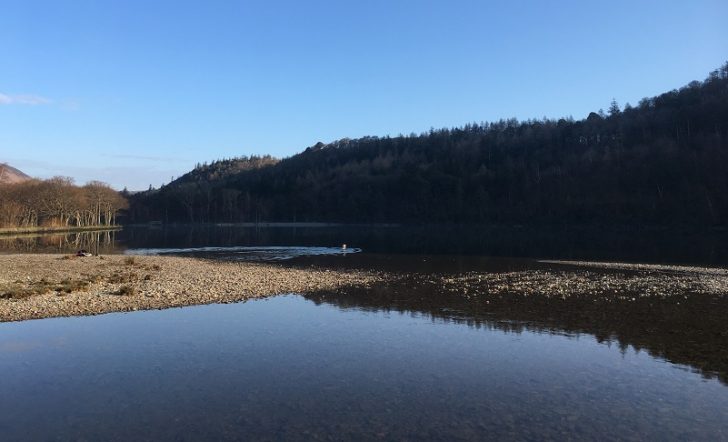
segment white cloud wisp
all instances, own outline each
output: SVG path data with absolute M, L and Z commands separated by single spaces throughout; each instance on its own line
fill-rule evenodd
M 18 94 L 17 95 L 9 94 L 11 95 L 0 93 L 0 105 L 11 105 L 15 104 L 20 105 L 29 105 L 33 106 L 38 105 L 50 104 L 53 100 L 40 96 L 36 95 Z

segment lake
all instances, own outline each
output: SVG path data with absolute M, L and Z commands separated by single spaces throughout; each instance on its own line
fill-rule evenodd
M 368 440 L 514 440 L 728 440 L 728 299 L 707 295 L 596 306 L 583 299 L 548 300 L 512 297 L 473 300 L 441 291 L 437 286 L 404 282 L 342 293 L 293 294 L 242 303 L 0 324 L 0 434 L 3 440 L 234 440 L 246 439 Z M 379 269 L 410 274 L 514 271 L 543 268 L 539 258 L 556 258 L 685 263 L 726 266 L 726 244 L 720 235 L 680 235 L 657 232 L 598 234 L 586 231 L 540 233 L 493 229 L 312 226 L 302 227 L 181 226 L 161 229 L 137 228 L 114 233 L 14 238 L 4 242 L 6 251 L 68 252 L 81 247 L 111 253 L 170 253 L 220 259 L 261 260 L 280 265 Z
M 266 227 L 235 225 L 179 225 L 160 228 L 141 226 L 126 227 L 122 231 L 90 232 L 63 234 L 0 236 L 0 252 L 42 252 L 53 253 L 74 252 L 81 248 L 104 254 L 121 253 L 128 249 L 153 248 L 185 248 L 247 246 L 283 246 L 338 247 L 345 243 L 349 246 L 362 248 L 366 253 L 401 255 L 435 255 L 542 258 L 547 259 L 583 259 L 587 260 L 698 264 L 728 266 L 728 232 L 695 232 L 653 229 L 640 230 L 555 227 L 538 230 L 524 227 L 464 226 L 362 226 L 291 224 L 280 224 Z

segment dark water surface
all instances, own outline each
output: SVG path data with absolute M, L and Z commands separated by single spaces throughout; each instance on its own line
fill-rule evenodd
M 597 342 L 594 336 L 552 332 L 536 327 L 517 327 L 504 321 L 482 321 L 476 326 L 416 312 L 403 313 L 355 306 L 344 307 L 291 295 L 238 304 L 202 306 L 158 311 L 0 324 L 0 432 L 3 440 L 87 440 L 346 439 L 418 439 L 633 440 L 723 440 L 728 438 L 728 389 L 717 380 L 702 377 L 689 369 L 629 348 Z
M 536 258 L 543 259 L 570 259 L 631 262 L 676 263 L 728 266 L 728 232 L 694 232 L 652 229 L 643 230 L 554 227 L 541 229 L 512 227 L 476 226 L 368 226 L 285 224 L 266 227 L 238 225 L 180 225 L 157 228 L 129 226 L 118 232 L 86 232 L 69 234 L 0 236 L 0 252 L 41 252 L 56 253 L 73 252 L 82 248 L 95 253 L 110 254 L 139 249 L 187 249 L 219 247 L 339 247 L 343 244 L 375 254 L 402 254 Z

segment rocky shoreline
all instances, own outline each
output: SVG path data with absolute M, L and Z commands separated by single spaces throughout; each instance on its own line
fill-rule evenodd
M 0 255 L 0 322 L 68 316 L 93 315 L 105 313 L 168 308 L 202 304 L 234 302 L 286 293 L 305 293 L 317 291 L 331 291 L 347 287 L 366 287 L 381 280 L 383 275 L 375 272 L 314 269 L 297 269 L 269 264 L 224 262 L 178 257 L 109 255 L 100 257 L 73 257 L 65 255 L 16 254 L 12 255 Z
M 481 301 L 487 304 L 508 298 L 512 304 L 527 296 L 544 301 L 580 299 L 599 304 L 646 302 L 665 300 L 679 304 L 690 296 L 707 296 L 722 304 L 728 295 L 728 270 L 715 268 L 560 261 L 541 261 L 546 267 L 513 271 L 474 271 L 455 274 L 398 272 L 300 267 L 248 262 L 231 262 L 172 256 L 132 256 L 116 255 L 81 257 L 63 255 L 15 254 L 0 256 L 0 322 L 66 316 L 92 315 L 104 313 L 168 308 L 202 304 L 235 302 L 285 293 L 313 294 L 350 292 L 365 297 L 376 297 L 379 292 L 404 290 L 435 299 L 442 296 L 465 299 L 476 304 Z

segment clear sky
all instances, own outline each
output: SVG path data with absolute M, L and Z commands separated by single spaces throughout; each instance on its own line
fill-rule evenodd
M 606 108 L 613 97 L 622 105 L 706 78 L 707 74 L 728 60 L 728 0 L 656 1 L 459 1 L 396 0 L 194 1 L 0 0 L 0 160 L 38 177 L 71 176 L 80 184 L 95 178 L 132 191 L 164 183 L 202 162 L 226 157 L 268 153 L 279 157 L 290 156 L 313 144 L 348 137 L 395 135 L 503 118 L 584 117 L 591 111 Z

